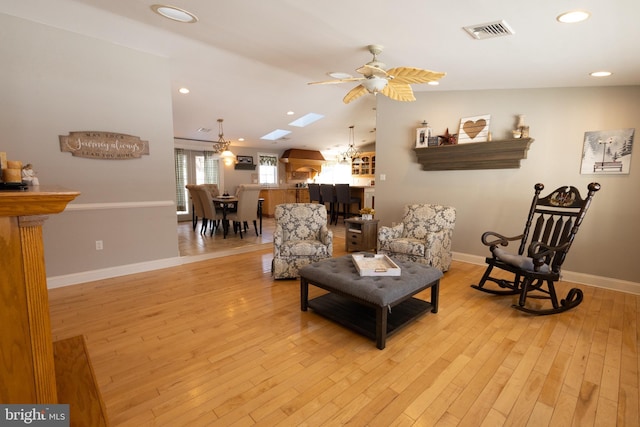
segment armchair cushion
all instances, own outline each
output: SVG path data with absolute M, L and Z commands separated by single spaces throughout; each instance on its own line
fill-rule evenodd
M 402 253 L 411 255 L 420 256 L 424 257 L 426 250 L 425 241 L 411 238 L 399 238 L 389 242 L 389 249 L 393 252 Z
M 280 255 L 285 257 L 290 256 L 320 256 L 327 257 L 327 246 L 319 240 L 300 240 L 298 241 L 288 241 L 282 244 L 280 248 Z

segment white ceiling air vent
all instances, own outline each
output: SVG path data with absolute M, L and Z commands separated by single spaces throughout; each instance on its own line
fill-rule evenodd
M 512 29 L 504 20 L 494 22 L 474 25 L 463 27 L 465 31 L 467 31 L 471 37 L 479 40 L 496 37 L 511 35 L 515 33 Z

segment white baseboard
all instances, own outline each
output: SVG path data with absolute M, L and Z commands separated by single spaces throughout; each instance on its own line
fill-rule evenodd
M 568 282 L 619 291 L 633 294 L 640 295 L 640 283 L 593 275 L 563 270 L 562 273 L 562 280 Z M 453 252 L 453 260 L 479 265 L 486 265 L 485 257 L 473 255 Z
M 114 267 L 47 278 L 47 288 L 51 289 L 66 286 L 100 280 L 159 269 L 172 267 L 185 264 L 247 252 L 246 248 L 238 248 L 238 249 L 215 253 L 188 257 L 177 257 L 119 266 Z M 630 293 L 640 295 L 640 283 L 568 271 L 563 271 L 562 280 L 574 283 Z M 454 252 L 453 259 L 459 261 L 477 265 L 485 265 L 485 257 Z M 271 246 L 271 242 L 261 245 L 257 245 L 249 249 L 250 251 L 261 250 L 267 246 Z
M 171 267 L 216 258 L 248 252 L 261 250 L 272 247 L 272 243 L 266 243 L 244 248 L 231 249 L 214 253 L 184 257 L 177 257 L 140 263 L 125 265 L 102 269 L 52 277 L 47 277 L 47 288 L 50 289 L 116 277 Z
M 50 289 L 72 285 L 111 278 L 116 277 L 159 269 L 177 266 L 183 263 L 180 257 L 165 259 L 113 267 L 102 269 L 64 275 L 51 277 L 47 277 L 47 288 Z

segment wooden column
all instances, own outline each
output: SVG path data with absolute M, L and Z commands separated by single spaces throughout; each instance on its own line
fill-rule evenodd
M 53 357 L 53 347 L 49 314 L 48 295 L 46 284 L 46 275 L 44 259 L 44 249 L 42 237 L 42 225 L 47 216 L 37 215 L 39 216 L 20 216 L 18 222 L 22 247 L 22 254 L 24 274 L 24 280 L 27 302 L 31 344 L 33 359 L 36 399 L 37 403 L 57 403 L 55 372 Z
M 47 215 L 61 212 L 79 193 L 34 187 L 27 191 L 0 191 L 0 323 L 2 330 L 0 337 L 0 403 L 58 403 L 46 281 L 46 275 L 42 237 L 42 225 Z

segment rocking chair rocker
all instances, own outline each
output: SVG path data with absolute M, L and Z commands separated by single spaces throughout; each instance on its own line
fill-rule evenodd
M 530 314 L 543 315 L 559 313 L 577 306 L 583 301 L 583 292 L 577 288 L 572 288 L 564 299 L 558 301 L 554 285 L 560 278 L 562 265 L 584 218 L 594 195 L 602 187 L 597 183 L 588 184 L 588 196 L 583 200 L 577 189 L 572 186 L 559 188 L 543 198 L 538 197 L 545 186 L 539 183 L 534 186 L 535 192 L 523 234 L 512 237 L 507 237 L 492 231 L 485 232 L 482 236 L 482 243 L 490 248 L 492 256 L 485 258 L 488 266 L 479 284 L 470 287 L 489 293 L 500 295 L 519 295 L 519 302 L 512 307 Z M 527 298 L 550 299 L 552 308 L 535 308 L 526 305 Z M 494 267 L 513 273 L 515 277 L 512 281 L 489 276 Z M 516 241 L 520 242 L 517 253 L 510 253 L 500 247 Z M 501 289 L 484 288 L 487 281 L 496 283 Z

